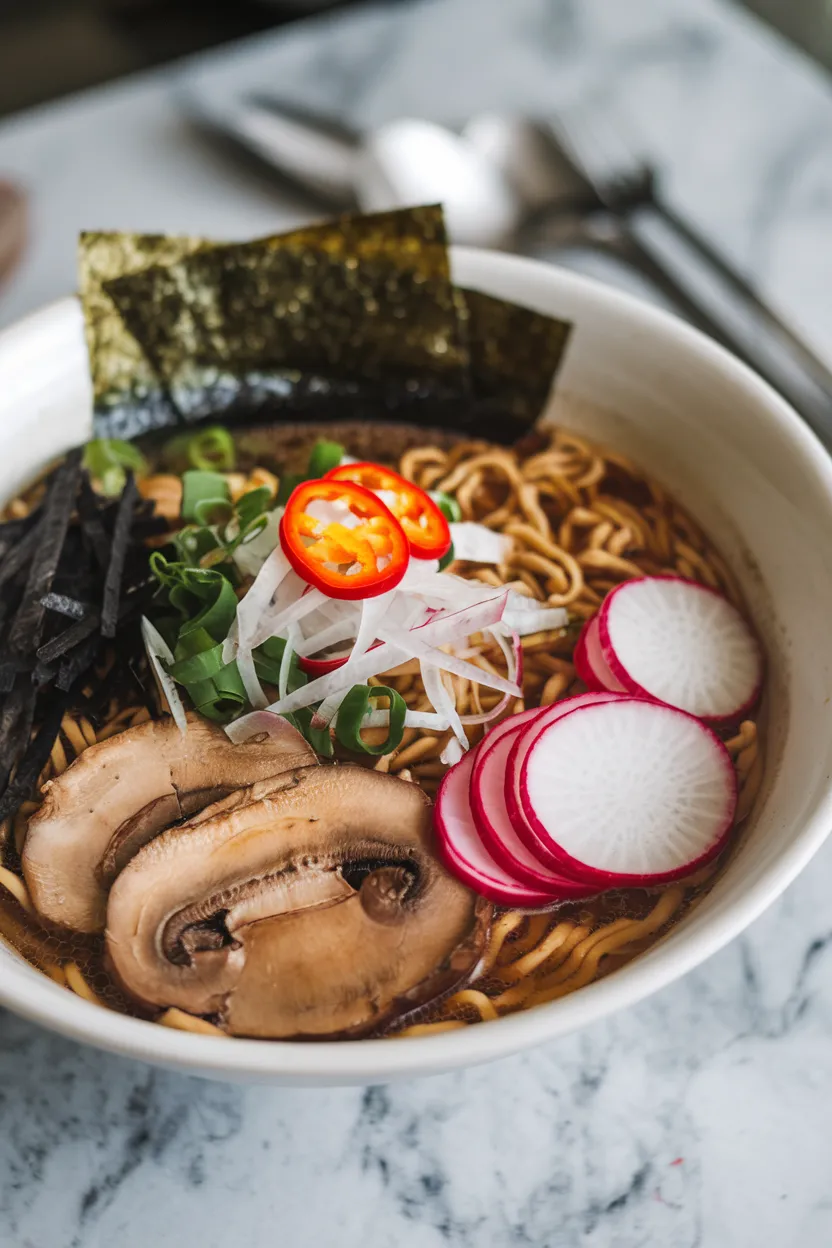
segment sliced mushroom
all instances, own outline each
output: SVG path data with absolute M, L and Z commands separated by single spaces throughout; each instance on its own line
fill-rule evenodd
M 91 932 L 104 930 L 107 894 L 115 876 L 142 846 L 171 824 L 262 779 L 315 762 L 317 757 L 301 736 L 286 720 L 276 737 L 264 734 L 234 746 L 221 727 L 193 714 L 188 716 L 188 731 L 183 735 L 171 719 L 144 723 L 88 748 L 62 775 L 44 786 L 44 803 L 29 822 L 22 858 L 23 872 L 35 907 L 44 919 L 76 931 Z
M 212 815 L 166 831 L 141 850 L 115 881 L 108 902 L 106 942 L 110 963 L 125 988 L 146 1006 L 176 1007 L 195 1015 L 213 1015 L 230 1034 L 274 1038 L 364 1035 L 456 988 L 479 964 L 492 907 L 446 873 L 433 851 L 429 801 L 416 785 L 352 765 L 307 768 L 276 783 L 270 795 L 223 806 Z

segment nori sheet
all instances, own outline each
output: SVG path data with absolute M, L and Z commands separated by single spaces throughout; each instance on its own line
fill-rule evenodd
M 334 411 L 340 418 L 363 402 L 370 414 L 426 398 L 462 402 L 468 393 L 468 354 L 464 331 L 465 307 L 451 281 L 443 217 L 439 208 L 420 208 L 342 219 L 252 243 L 202 249 L 178 262 L 108 282 L 105 288 L 165 384 L 181 416 L 188 421 L 299 411 Z
M 510 443 L 529 431 L 544 404 L 568 340 L 568 324 L 474 291 L 462 291 L 452 284 L 442 208 L 429 206 L 339 219 L 248 243 L 216 244 L 193 238 L 103 234 L 82 236 L 82 282 L 95 395 L 96 433 L 130 438 L 150 429 L 206 419 L 253 423 L 280 420 L 402 420 L 428 427 L 448 427 Z
M 465 287 L 462 292 L 468 309 L 468 327 L 472 388 L 475 404 L 483 411 L 528 430 L 543 411 L 572 331 L 570 323 Z
M 168 426 L 177 419 L 165 389 L 137 339 L 128 331 L 105 286 L 109 280 L 138 272 L 151 266 L 176 262 L 209 242 L 198 238 L 119 232 L 84 232 L 79 239 L 79 278 L 93 389 L 97 436 L 134 436 L 139 432 Z

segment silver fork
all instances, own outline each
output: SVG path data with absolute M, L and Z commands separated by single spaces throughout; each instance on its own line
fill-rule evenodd
M 600 203 L 616 214 L 629 218 L 645 207 L 657 215 L 745 306 L 752 315 L 752 321 L 779 340 L 824 391 L 832 398 L 832 372 L 797 334 L 763 299 L 747 279 L 688 221 L 675 210 L 663 196 L 657 172 L 641 155 L 624 129 L 605 107 L 590 104 L 562 111 L 550 125 L 562 149 L 593 190 Z

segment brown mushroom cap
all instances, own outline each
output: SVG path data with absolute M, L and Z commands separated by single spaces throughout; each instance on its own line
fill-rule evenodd
M 22 856 L 23 872 L 35 907 L 43 918 L 62 926 L 84 932 L 102 931 L 105 923 L 107 893 L 114 878 L 136 852 L 165 827 L 254 782 L 317 761 L 313 750 L 287 721 L 279 739 L 263 735 L 234 746 L 221 727 L 191 713 L 186 734 L 182 734 L 171 719 L 144 723 L 90 747 L 61 775 L 44 786 L 44 803 L 30 820 Z
M 109 959 L 123 986 L 142 1003 L 216 1016 L 230 1034 L 278 1038 L 365 1034 L 443 995 L 471 975 L 480 957 L 492 908 L 449 875 L 433 853 L 430 802 L 416 786 L 394 777 L 352 766 L 306 768 L 275 783 L 272 794 L 234 805 L 165 832 L 143 848 L 117 878 L 108 902 L 106 938 Z

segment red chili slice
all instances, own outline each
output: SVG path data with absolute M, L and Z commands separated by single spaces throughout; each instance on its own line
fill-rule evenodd
M 414 557 L 425 559 L 441 559 L 451 548 L 451 538 L 448 522 L 437 505 L 426 492 L 397 473 L 372 462 L 359 462 L 340 465 L 326 474 L 326 480 L 354 482 L 371 491 L 383 490 L 390 495 L 388 506 L 403 528 Z
M 358 484 L 322 479 L 302 483 L 294 490 L 287 503 L 280 525 L 281 546 L 294 570 L 309 584 L 333 598 L 360 599 L 376 596 L 393 588 L 402 580 L 408 564 L 408 543 L 399 521 L 376 495 Z M 342 505 L 346 513 L 341 517 L 317 518 L 306 510 L 315 503 Z
M 342 667 L 348 660 L 350 651 L 344 654 L 327 658 L 321 658 L 302 656 L 298 658 L 298 664 L 301 669 L 312 678 L 328 674 Z M 382 643 L 374 642 L 370 649 L 374 649 Z

